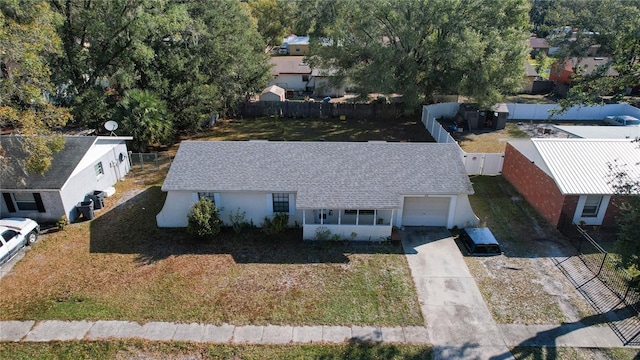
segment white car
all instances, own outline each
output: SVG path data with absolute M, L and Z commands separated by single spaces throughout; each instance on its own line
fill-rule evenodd
M 25 218 L 6 218 L 4 219 L 0 219 L 0 264 L 2 264 L 10 259 L 24 246 L 33 244 L 37 239 L 40 227 L 36 221 Z
M 639 119 L 632 116 L 626 115 L 621 115 L 619 116 L 608 116 L 604 118 L 604 122 L 611 125 L 620 126 L 640 126 L 640 121 Z

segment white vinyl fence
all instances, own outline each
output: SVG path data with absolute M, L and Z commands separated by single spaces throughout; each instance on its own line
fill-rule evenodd
M 600 121 L 606 116 L 629 115 L 640 118 L 640 109 L 627 104 L 609 104 L 597 106 L 576 106 L 568 109 L 565 113 L 558 115 L 553 114 L 552 110 L 559 109 L 559 105 L 549 104 L 506 104 L 509 111 L 508 120 L 534 120 L 595 121 Z
M 451 136 L 447 130 L 443 128 L 436 119 L 443 116 L 450 117 L 454 117 L 456 114 L 460 105 L 459 103 L 443 103 L 423 106 L 422 121 L 426 128 L 438 143 L 458 143 Z M 504 157 L 503 153 L 466 153 L 459 147 L 462 159 L 468 175 L 497 175 L 501 174 Z

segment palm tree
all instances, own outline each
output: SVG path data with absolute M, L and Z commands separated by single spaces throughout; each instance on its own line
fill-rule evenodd
M 155 94 L 146 90 L 133 89 L 126 92 L 124 97 L 118 105 L 120 112 L 120 119 L 122 126 L 134 140 L 134 146 L 139 151 L 144 152 L 150 144 L 165 142 L 171 134 L 172 128 L 172 122 L 168 114 L 166 103 Z

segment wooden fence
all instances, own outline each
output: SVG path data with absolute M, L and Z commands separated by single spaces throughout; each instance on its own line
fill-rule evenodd
M 238 110 L 239 114 L 246 117 L 277 116 L 299 118 L 326 118 L 333 117 L 338 118 L 342 116 L 349 119 L 361 119 L 394 118 L 400 116 L 404 113 L 404 104 L 398 103 L 387 104 L 381 103 L 360 104 L 342 103 L 306 102 L 289 101 L 281 102 L 271 102 L 259 101 L 244 103 Z

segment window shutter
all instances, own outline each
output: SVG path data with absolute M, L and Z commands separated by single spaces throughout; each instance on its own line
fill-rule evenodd
M 38 193 L 33 193 L 34 198 L 36 203 L 37 208 L 39 212 L 45 212 L 45 210 L 43 202 L 40 194 Z
M 16 212 L 16 209 L 14 205 L 13 201 L 9 193 L 2 193 L 4 199 L 8 210 L 10 212 Z

